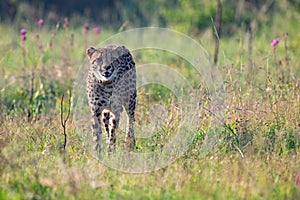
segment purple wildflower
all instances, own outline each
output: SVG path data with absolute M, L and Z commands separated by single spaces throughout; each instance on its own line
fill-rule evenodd
M 64 29 L 68 29 L 69 25 L 69 20 L 66 16 L 64 19 L 64 26 L 63 24 Z
M 69 19 L 68 21 L 68 17 L 65 17 L 64 19 L 64 23 L 68 23 Z
M 38 21 L 38 25 L 41 27 L 45 26 L 44 25 L 44 21 L 45 20 L 41 19 Z
M 88 24 L 84 24 L 84 28 L 86 32 L 89 30 L 89 25 Z
M 100 34 L 101 30 L 99 27 L 95 27 L 94 26 L 93 31 L 95 34 Z
M 20 30 L 20 34 L 25 36 L 27 32 L 26 33 L 26 28 L 25 30 L 24 28 Z
M 277 39 L 273 39 L 271 43 L 271 44 L 274 48 L 280 41 L 280 38 L 275 38 Z

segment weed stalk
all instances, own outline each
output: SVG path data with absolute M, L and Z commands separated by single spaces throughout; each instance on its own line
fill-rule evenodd
M 70 89 L 68 93 L 69 94 L 68 107 L 67 115 L 64 119 L 64 92 L 61 99 L 61 104 L 60 108 L 61 106 L 60 112 L 61 110 L 60 116 L 61 114 L 61 125 L 63 129 L 64 142 L 63 145 L 64 151 L 66 150 L 67 142 L 67 138 L 66 125 L 70 115 L 71 105 L 71 100 L 72 94 Z

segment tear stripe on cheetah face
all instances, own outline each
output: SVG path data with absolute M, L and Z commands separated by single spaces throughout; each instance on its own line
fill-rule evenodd
M 90 61 L 90 70 L 92 70 L 95 77 L 100 83 L 106 83 L 111 82 L 115 79 L 119 66 L 122 62 L 122 58 L 130 52 L 123 46 L 109 46 L 104 48 L 98 49 L 96 49 L 92 47 L 87 49 L 86 53 L 89 57 Z

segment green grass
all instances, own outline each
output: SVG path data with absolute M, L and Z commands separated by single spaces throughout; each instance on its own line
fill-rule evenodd
M 299 49 L 299 28 L 292 21 L 288 24 L 276 17 L 273 27 L 265 27 L 256 37 L 253 44 L 253 65 L 251 69 L 247 64 L 248 58 L 245 35 L 242 31 L 231 37 L 221 39 L 220 64 L 218 68 L 223 77 L 226 94 L 226 109 L 224 123 L 215 129 L 209 129 L 213 126 L 209 94 L 201 80 L 191 80 L 193 85 L 199 86 L 197 92 L 200 105 L 200 116 L 195 136 L 186 152 L 181 152 L 182 156 L 163 169 L 143 174 L 133 174 L 121 172 L 106 166 L 92 157 L 84 147 L 78 135 L 78 130 L 72 117 L 67 124 L 68 144 L 65 152 L 62 147 L 63 137 L 60 121 L 60 108 L 61 96 L 71 88 L 84 57 L 85 46 L 95 46 L 113 33 L 104 29 L 99 37 L 89 33 L 87 45 L 85 42 L 83 30 L 70 28 L 69 30 L 58 29 L 55 36 L 51 36 L 51 26 L 41 31 L 33 27 L 28 28 L 28 37 L 23 50 L 18 31 L 6 25 L 0 24 L 0 70 L 1 74 L 0 83 L 0 199 L 184 199 L 300 199 L 300 186 L 294 183 L 300 168 L 299 146 L 300 142 L 300 117 Z M 150 85 L 144 90 L 140 90 L 138 96 L 139 105 L 137 115 L 137 123 L 141 124 L 147 120 L 143 113 L 149 113 L 153 103 L 161 103 L 169 108 L 169 117 L 174 120 L 163 123 L 164 130 L 149 139 L 138 139 L 136 152 L 156 151 L 170 140 L 180 120 L 173 105 L 175 101 L 167 88 Z M 147 51 L 135 53 L 137 65 L 154 60 L 168 65 L 181 72 L 185 77 L 193 77 L 193 70 L 187 62 L 177 57 L 171 57 L 168 53 Z M 289 31 L 289 55 L 290 61 L 288 65 L 283 61 L 283 65 L 279 66 L 273 62 L 273 52 L 269 41 L 280 34 Z M 218 140 L 217 145 L 205 154 L 201 149 L 206 137 L 213 133 L 217 132 Z M 199 40 L 208 51 L 212 53 L 213 37 L 209 34 L 205 34 Z M 277 59 L 283 59 L 286 53 L 282 40 L 277 47 Z M 118 138 L 122 140 L 123 136 L 120 131 Z M 50 39 L 54 45 L 49 47 Z M 40 40 L 35 40 L 38 33 Z M 71 45 L 72 34 L 75 35 Z M 22 56 L 25 48 L 25 57 Z

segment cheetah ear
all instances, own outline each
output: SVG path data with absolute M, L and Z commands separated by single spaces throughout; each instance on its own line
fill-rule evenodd
M 98 50 L 92 47 L 91 47 L 86 50 L 86 54 L 87 54 L 90 59 L 91 57 L 95 51 L 96 51 Z

